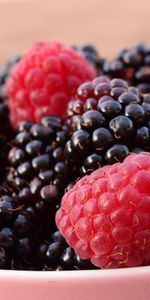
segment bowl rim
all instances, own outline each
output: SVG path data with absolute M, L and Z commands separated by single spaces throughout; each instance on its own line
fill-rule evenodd
M 0 270 L 0 280 L 10 279 L 27 280 L 33 279 L 36 280 L 49 280 L 47 279 L 54 280 L 67 280 L 72 278 L 76 280 L 96 278 L 107 278 L 109 279 L 113 277 L 118 277 L 116 278 L 124 277 L 128 277 L 129 275 L 133 277 L 141 276 L 146 274 L 150 276 L 150 266 L 140 266 L 142 267 L 122 268 L 114 269 L 92 270 L 72 270 L 66 271 L 68 270 L 58 271 L 35 271 L 13 270 Z

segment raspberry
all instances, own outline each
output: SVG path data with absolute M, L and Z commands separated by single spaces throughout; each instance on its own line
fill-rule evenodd
M 64 115 L 67 104 L 70 98 L 75 96 L 76 90 L 79 85 L 87 80 L 90 80 L 95 77 L 96 73 L 95 69 L 90 65 L 84 57 L 73 49 L 63 47 L 62 43 L 38 43 L 29 51 L 13 69 L 7 84 L 7 93 L 9 97 L 10 116 L 13 127 L 16 128 L 20 122 L 25 120 L 39 122 L 42 117 L 49 115 Z
M 118 163 L 111 166 L 105 166 L 84 177 L 75 184 L 63 197 L 61 207 L 56 214 L 56 223 L 61 233 L 65 238 L 68 243 L 82 259 L 90 259 L 93 264 L 102 268 L 111 268 L 130 267 L 146 265 L 150 265 L 150 153 L 146 152 L 140 152 L 142 153 L 129 155 L 122 163 Z

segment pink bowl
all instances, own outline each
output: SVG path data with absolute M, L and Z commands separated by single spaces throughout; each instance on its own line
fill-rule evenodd
M 24 271 L 0 271 L 0 300 L 73 300 L 136 300 L 147 300 L 150 296 L 150 267 L 138 267 L 140 268 L 116 269 L 109 270 L 77 271 L 44 272 Z

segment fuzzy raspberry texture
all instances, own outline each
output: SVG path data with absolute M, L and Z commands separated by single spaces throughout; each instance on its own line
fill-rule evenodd
M 146 265 L 150 265 L 150 153 L 142 152 L 139 154 L 134 154 L 127 157 L 123 163 L 117 163 L 111 166 L 106 166 L 95 171 L 90 175 L 84 177 L 76 183 L 74 187 L 67 192 L 63 197 L 61 206 L 56 215 L 56 223 L 60 231 L 68 243 L 82 259 L 91 259 L 92 263 L 101 268 L 111 268 L 132 267 Z
M 55 42 L 51 43 L 39 43 L 34 45 L 33 47 L 13 69 L 6 88 L 9 99 L 10 116 L 13 127 L 17 128 L 20 122 L 26 120 L 36 122 L 40 122 L 41 118 L 48 115 L 55 115 L 63 116 L 65 112 L 68 101 L 75 96 L 77 87 L 85 81 L 93 79 L 96 75 L 96 71 L 81 54 L 77 53 L 74 49 L 66 48 L 60 43 Z

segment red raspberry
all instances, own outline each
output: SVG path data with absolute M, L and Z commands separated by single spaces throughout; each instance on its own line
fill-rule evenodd
M 39 122 L 41 118 L 47 115 L 64 115 L 67 104 L 70 98 L 75 96 L 77 87 L 82 83 L 95 77 L 96 72 L 83 56 L 72 49 L 63 47 L 63 44 L 54 42 L 56 43 L 39 43 L 34 45 L 33 47 L 13 69 L 7 84 L 7 93 L 9 97 L 10 115 L 12 125 L 16 128 L 21 121 L 28 120 L 36 122 Z
M 150 264 L 150 153 L 144 152 L 143 153 L 131 155 L 126 158 L 123 163 L 118 163 L 111 166 L 106 166 L 95 171 L 90 175 L 84 177 L 76 183 L 74 187 L 67 192 L 63 197 L 61 206 L 56 215 L 56 222 L 60 231 L 68 243 L 82 259 L 91 259 L 92 263 L 99 267 L 106 268 L 132 267 Z

